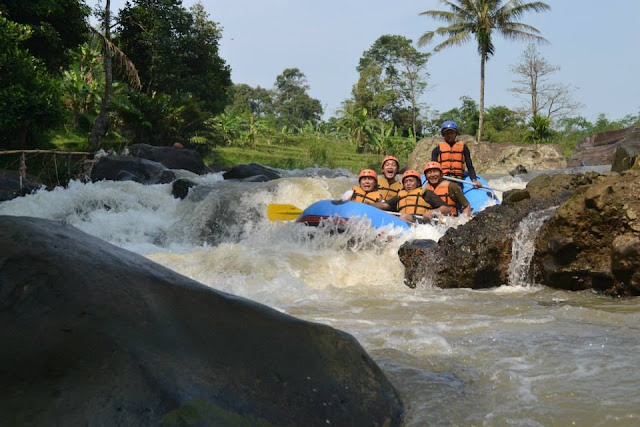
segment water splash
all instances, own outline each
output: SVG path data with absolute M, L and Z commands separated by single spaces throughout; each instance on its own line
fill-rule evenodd
M 509 286 L 529 286 L 533 285 L 533 278 L 530 269 L 531 262 L 535 248 L 535 239 L 543 223 L 551 217 L 557 206 L 538 211 L 532 212 L 520 222 L 513 238 L 512 243 L 512 258 L 509 267 Z

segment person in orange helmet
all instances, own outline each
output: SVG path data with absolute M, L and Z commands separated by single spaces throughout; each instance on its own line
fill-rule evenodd
M 371 169 L 364 169 L 359 174 L 359 185 L 352 187 L 352 189 L 343 194 L 342 199 L 354 201 L 369 204 L 374 204 L 383 200 L 381 193 L 377 191 L 378 187 L 378 178 L 376 172 Z
M 402 181 L 396 180 L 396 176 L 398 173 L 400 168 L 399 161 L 396 157 L 389 155 L 384 158 L 381 165 L 382 176 L 378 176 L 378 188 L 384 200 L 390 199 L 398 194 L 403 188 Z
M 443 172 L 441 164 L 434 161 L 430 161 L 424 165 L 424 173 L 427 181 L 424 188 L 433 192 L 451 209 L 451 215 L 458 215 L 458 207 L 460 207 L 463 215 L 469 215 L 471 211 L 470 205 L 459 186 L 454 184 L 447 180 L 443 179 Z
M 408 222 L 414 222 L 416 217 L 421 218 L 426 221 L 430 221 L 436 211 L 446 215 L 450 212 L 449 207 L 436 195 L 431 191 L 423 189 L 420 185 L 421 179 L 420 173 L 414 170 L 407 170 L 402 176 L 403 189 L 394 197 L 386 201 L 375 203 L 374 206 L 380 209 L 396 211 L 400 213 L 400 218 Z

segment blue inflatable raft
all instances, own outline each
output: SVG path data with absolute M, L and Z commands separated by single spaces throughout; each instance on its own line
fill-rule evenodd
M 409 229 L 410 225 L 396 216 L 367 204 L 352 201 L 336 200 L 322 200 L 312 204 L 303 211 L 295 222 L 304 223 L 308 225 L 317 226 L 323 220 L 330 218 L 346 221 L 353 217 L 365 218 L 371 222 L 371 226 L 376 228 L 389 227 L 400 227 L 405 229 Z
M 464 181 L 469 183 L 469 185 L 465 184 L 462 185 L 463 189 L 463 193 L 469 202 L 473 212 L 478 212 L 488 205 L 492 201 L 499 203 L 493 192 L 482 188 L 476 189 L 473 185 L 471 178 L 468 175 L 464 177 Z M 488 185 L 487 181 L 477 175 L 478 180 L 484 185 Z M 426 179 L 423 174 L 422 179 L 422 185 L 424 186 L 426 182 Z

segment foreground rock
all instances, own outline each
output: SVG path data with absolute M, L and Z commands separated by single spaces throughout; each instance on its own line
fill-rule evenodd
M 253 302 L 212 290 L 129 251 L 124 251 L 72 227 L 41 219 L 0 216 L 0 391 L 0 417 L 6 425 L 157 425 L 161 423 L 199 425 L 400 425 L 402 408 L 397 392 L 354 338 L 330 327 L 299 320 Z
M 181 169 L 190 171 L 197 174 L 202 174 L 208 171 L 200 154 L 195 150 L 171 147 L 154 146 L 146 144 L 134 144 L 128 147 L 130 154 L 136 157 L 153 161 L 161 164 L 170 169 Z
M 423 283 L 430 284 L 443 288 L 469 288 L 480 289 L 508 283 L 512 250 L 513 236 L 520 222 L 532 212 L 559 205 L 571 197 L 576 187 L 592 182 L 599 175 L 594 173 L 582 175 L 542 175 L 530 181 L 525 190 L 515 190 L 505 193 L 502 205 L 490 207 L 479 213 L 473 220 L 458 228 L 448 230 L 437 244 L 420 241 L 408 242 L 399 249 L 399 256 L 405 267 L 405 284 L 413 288 Z
M 536 243 L 534 263 L 539 274 L 538 281 L 546 285 L 557 288 L 571 290 L 593 289 L 611 296 L 621 296 L 640 295 L 640 171 L 628 171 L 621 175 L 616 174 L 599 176 L 590 186 L 579 188 L 573 198 L 562 205 L 551 219 L 542 228 Z
M 93 167 L 91 174 L 92 181 L 108 180 L 119 181 L 133 181 L 145 184 L 162 184 L 171 182 L 176 178 L 176 174 L 158 162 L 127 156 L 110 155 L 98 159 Z
M 460 138 L 469 148 L 476 173 L 508 173 L 519 165 L 529 170 L 536 169 L 560 169 L 566 167 L 566 160 L 557 146 L 549 144 L 533 145 L 528 145 L 501 143 L 476 142 L 471 136 L 461 134 Z M 422 139 L 408 158 L 408 167 L 421 171 L 425 163 L 431 160 L 431 153 L 433 149 L 442 140 L 438 137 Z
M 620 147 L 624 150 L 634 151 L 634 158 L 628 161 L 629 165 L 633 164 L 636 156 L 640 147 L 640 126 L 636 126 L 625 129 L 598 133 L 587 137 L 578 143 L 573 154 L 566 164 L 570 167 L 602 165 L 608 165 L 613 164 L 616 157 L 616 151 Z M 628 168 L 628 166 L 623 168 L 619 167 L 613 170 L 619 172 Z M 624 155 L 619 158 L 622 160 Z

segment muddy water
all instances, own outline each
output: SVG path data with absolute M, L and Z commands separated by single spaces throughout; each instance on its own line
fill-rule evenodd
M 352 184 L 352 176 L 320 178 L 309 172 L 264 184 L 228 184 L 218 174 L 198 179 L 203 186 L 184 201 L 172 199 L 169 186 L 143 186 L 133 183 L 74 184 L 68 189 L 59 189 L 0 204 L 0 214 L 38 216 L 70 223 L 89 233 L 136 252 L 211 287 L 258 301 L 295 316 L 330 325 L 353 334 L 376 360 L 401 393 L 407 408 L 407 425 L 640 425 L 640 369 L 640 299 L 612 300 L 587 292 L 573 293 L 554 291 L 531 284 L 525 275 L 512 274 L 511 284 L 496 283 L 496 288 L 484 291 L 442 290 L 425 285 L 413 290 L 403 285 L 403 268 L 397 257 L 398 247 L 410 238 L 440 238 L 446 226 L 421 226 L 410 233 L 388 232 L 384 239 L 364 226 L 354 225 L 347 233 L 335 235 L 329 227 L 311 230 L 295 224 L 267 222 L 264 212 L 268 203 L 290 203 L 303 207 L 317 199 L 336 197 Z M 488 182 L 492 187 L 523 187 L 525 182 L 502 177 Z M 523 252 L 531 234 L 524 233 Z

